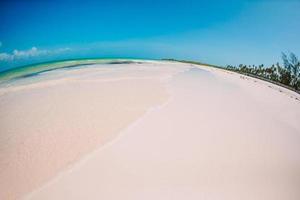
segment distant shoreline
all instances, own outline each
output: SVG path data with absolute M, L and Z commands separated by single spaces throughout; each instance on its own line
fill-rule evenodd
M 200 61 L 182 60 L 169 58 L 157 59 L 153 59 L 131 58 L 99 58 L 93 57 L 95 58 L 89 58 L 67 59 L 50 61 L 21 66 L 5 70 L 0 72 L 0 83 L 19 78 L 30 76 L 34 74 L 39 74 L 45 72 L 54 70 L 59 69 L 75 67 L 84 65 L 97 64 L 114 64 L 114 62 L 126 62 L 137 60 L 149 60 L 158 61 L 156 60 L 186 63 L 198 65 L 202 65 L 206 66 L 225 70 L 254 78 L 271 83 L 276 85 L 290 90 L 299 94 L 300 94 L 300 90 L 295 90 L 294 88 L 272 80 L 260 76 L 252 75 L 254 74 L 244 73 L 239 71 L 231 70 L 223 66 L 199 62 Z M 60 66 L 61 63 L 64 66 Z M 58 66 L 54 66 L 57 64 Z
M 185 63 L 195 64 L 196 65 L 203 65 L 205 66 L 212 67 L 225 70 L 247 76 L 254 78 L 271 83 L 276 85 L 279 86 L 283 87 L 299 94 L 300 94 L 300 90 L 295 90 L 294 88 L 272 80 L 259 76 L 253 75 L 254 74 L 244 73 L 239 71 L 231 70 L 225 67 L 204 63 L 193 61 L 184 60 L 168 59 L 164 59 L 162 60 L 171 61 Z

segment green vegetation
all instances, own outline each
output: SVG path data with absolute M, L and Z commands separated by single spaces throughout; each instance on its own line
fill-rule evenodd
M 224 69 L 260 79 L 270 82 L 300 93 L 300 61 L 294 53 L 290 53 L 289 55 L 282 53 L 283 67 L 278 63 L 274 64 L 269 67 L 266 67 L 262 64 L 258 66 L 252 65 L 248 65 L 241 64 L 237 66 L 227 65 L 225 68 L 220 66 L 214 65 L 193 61 L 180 60 L 172 59 L 163 59 L 163 60 L 180 62 L 207 66 Z
M 284 53 L 282 53 L 283 67 L 282 65 L 281 67 L 279 63 L 273 64 L 273 65 L 269 67 L 265 67 L 264 65 L 254 66 L 256 65 L 249 65 L 249 66 L 241 64 L 238 66 L 226 65 L 226 69 L 233 71 L 235 71 L 243 74 L 252 76 L 266 80 L 268 80 L 274 83 L 278 83 L 290 89 L 292 89 L 299 92 L 300 86 L 300 61 L 296 56 L 294 53 L 290 53 L 289 56 Z

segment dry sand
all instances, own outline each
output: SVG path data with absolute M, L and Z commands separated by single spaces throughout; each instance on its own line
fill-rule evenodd
M 268 83 L 221 70 L 204 67 L 197 67 L 185 64 L 147 63 L 143 64 L 120 65 L 113 70 L 109 68 L 91 68 L 76 70 L 71 72 L 47 74 L 43 80 L 28 84 L 3 89 L 0 98 L 1 111 L 0 116 L 1 129 L 0 174 L 0 199 L 12 199 L 19 197 L 35 200 L 82 199 L 192 199 L 225 200 L 229 199 L 296 200 L 300 199 L 300 108 L 299 95 Z

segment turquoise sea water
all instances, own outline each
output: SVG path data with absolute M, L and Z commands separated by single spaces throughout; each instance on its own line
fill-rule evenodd
M 67 68 L 77 67 L 79 66 L 95 64 L 117 64 L 134 62 L 133 60 L 125 59 L 106 59 L 100 58 L 102 59 L 84 59 L 72 60 L 56 61 L 25 66 L 12 69 L 6 71 L 0 72 L 0 83 L 1 83 L 9 81 L 20 78 L 34 76 L 39 74 L 45 72 L 58 69 Z

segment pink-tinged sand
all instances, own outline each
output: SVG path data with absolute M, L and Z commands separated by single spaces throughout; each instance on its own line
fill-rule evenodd
M 69 152 L 76 151 L 80 152 L 79 159 L 67 168 L 63 167 L 53 169 L 52 175 L 37 183 L 34 191 L 25 195 L 25 199 L 56 199 L 163 199 L 185 199 L 230 200 L 234 199 L 255 200 L 298 200 L 300 196 L 300 103 L 298 94 L 268 83 L 218 69 L 180 64 L 155 63 L 149 66 L 145 64 L 144 73 L 125 72 L 119 73 L 124 80 L 124 74 L 146 82 L 135 87 L 139 88 L 135 98 L 144 99 L 133 103 L 144 102 L 147 95 L 152 94 L 151 100 L 136 117 L 117 130 L 102 133 L 110 139 L 105 142 L 89 143 L 86 134 L 95 136 L 100 142 L 104 136 L 91 134 L 84 125 L 93 118 L 88 114 L 85 121 L 78 123 L 77 128 L 81 126 L 85 134 L 81 135 L 80 146 L 68 146 Z M 46 123 L 49 127 L 43 129 L 43 137 L 50 137 L 57 124 L 66 119 L 65 111 L 70 112 L 69 120 L 76 118 L 72 112 L 87 113 L 101 113 L 102 107 L 97 112 L 87 106 L 90 98 L 81 98 L 75 110 L 69 111 L 66 104 L 61 107 L 63 116 L 56 120 L 51 120 Z M 40 156 L 56 150 L 57 154 L 49 157 L 65 165 L 71 154 L 64 154 L 65 146 L 54 147 L 46 143 L 40 148 L 45 149 Z M 111 118 L 116 120 L 110 123 L 94 124 L 97 128 L 115 126 L 126 117 L 118 112 L 111 112 Z M 62 85 L 52 88 L 54 92 L 61 90 L 60 94 L 65 93 L 62 98 L 59 94 L 58 99 L 66 99 L 76 92 L 66 92 L 68 87 L 73 87 L 71 83 L 63 81 L 64 87 Z M 58 134 L 51 139 L 59 144 L 74 137 L 69 133 L 63 137 Z M 44 156 L 44 160 L 38 164 L 47 170 L 53 168 L 53 164 Z M 11 96 L 11 99 L 25 99 L 14 96 L 25 90 L 16 88 L 15 93 L 4 93 Z M 42 117 L 32 117 L 23 120 L 31 124 L 35 120 L 42 124 Z M 34 92 L 30 89 L 32 95 L 48 95 L 52 92 Z M 9 109 L 8 113 L 14 115 L 24 108 L 15 108 L 16 110 Z M 35 99 L 26 97 L 40 106 L 45 104 Z M 19 140 L 37 134 L 33 131 L 29 133 L 23 136 Z M 124 84 L 116 85 L 116 91 L 123 91 Z M 37 174 L 30 172 L 38 178 L 47 174 L 41 171 Z M 20 154 L 36 156 L 37 151 L 30 151 L 26 153 Z M 90 83 L 84 90 L 96 91 Z M 26 163 L 29 161 L 17 156 L 19 163 Z M 20 167 L 17 171 L 21 174 L 29 171 Z M 130 93 L 118 93 L 122 99 Z M 10 147 L 14 150 L 18 143 L 12 143 Z M 77 91 L 81 89 L 77 84 L 72 90 Z M 13 183 L 22 187 L 22 184 L 8 182 L 13 189 Z M 56 105 L 51 101 L 47 101 L 46 105 Z M 87 74 L 86 79 L 90 81 L 92 75 Z M 34 180 L 29 176 L 22 180 Z M 29 126 L 22 125 L 25 129 L 30 130 Z M 96 87 L 104 87 L 103 82 Z M 107 83 L 106 87 L 112 87 L 111 83 Z M 96 101 L 91 105 L 99 106 Z M 20 127 L 20 121 L 14 125 Z M 125 116 L 132 116 L 131 111 Z M 182 71 L 188 67 L 190 71 Z M 88 150 L 83 151 L 84 145 Z M 65 127 L 64 122 L 60 127 Z
M 146 64 L 120 65 L 102 65 L 73 70 L 61 70 L 48 73 L 34 79 L 24 79 L 22 83 L 15 82 L 13 86 L 0 88 L 0 169 L 0 199 L 14 199 L 22 197 L 48 181 L 59 172 L 66 169 L 83 156 L 101 146 L 112 139 L 123 129 L 143 115 L 148 109 L 164 102 L 168 96 L 165 83 L 172 74 L 185 69 L 183 68 L 176 69 L 168 67 L 161 69 L 153 64 Z

